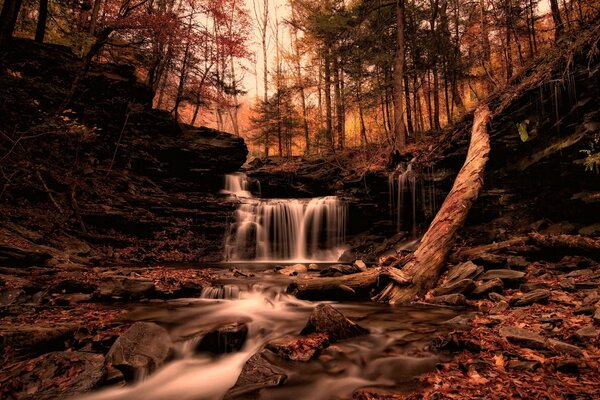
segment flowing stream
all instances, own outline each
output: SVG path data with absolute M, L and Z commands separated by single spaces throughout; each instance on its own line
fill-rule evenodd
M 153 374 L 131 386 L 109 389 L 87 396 L 87 400 L 128 400 L 133 399 L 156 400 L 170 399 L 187 400 L 221 399 L 236 382 L 246 361 L 273 339 L 299 334 L 313 309 L 319 303 L 300 300 L 283 292 L 291 279 L 273 271 L 273 266 L 252 264 L 246 266 L 244 278 L 225 271 L 218 285 L 238 288 L 218 298 L 207 298 L 175 300 L 162 306 L 156 305 L 140 306 L 131 311 L 127 318 L 136 321 L 153 321 L 169 328 L 171 336 L 177 341 L 177 358 Z M 286 372 L 287 378 L 282 386 L 263 388 L 253 399 L 289 399 L 304 400 L 350 398 L 353 391 L 366 386 L 394 387 L 399 390 L 413 388 L 415 376 L 433 370 L 439 359 L 435 356 L 423 351 L 423 346 L 432 338 L 432 333 L 449 329 L 442 323 L 458 315 L 455 311 L 441 308 L 409 307 L 396 307 L 366 302 L 362 303 L 332 303 L 334 307 L 369 330 L 371 334 L 333 344 L 322 352 L 321 356 L 307 363 L 274 358 L 273 365 Z M 248 327 L 247 340 L 240 351 L 218 356 L 193 350 L 204 332 L 232 322 L 246 323 Z
M 330 303 L 339 311 L 368 330 L 370 334 L 332 344 L 310 362 L 290 361 L 270 353 L 269 364 L 287 377 L 282 385 L 258 385 L 259 391 L 237 397 L 229 391 L 235 385 L 247 361 L 273 340 L 300 333 L 318 302 L 303 301 L 285 293 L 293 278 L 278 272 L 277 262 L 286 261 L 336 261 L 344 245 L 346 224 L 346 205 L 335 196 L 309 199 L 260 199 L 260 184 L 240 173 L 226 176 L 224 193 L 240 205 L 226 235 L 225 244 L 225 258 L 228 262 L 215 267 L 216 278 L 210 287 L 204 287 L 200 298 L 175 300 L 160 304 L 149 304 L 133 308 L 126 318 L 132 321 L 153 321 L 167 328 L 176 345 L 176 358 L 151 375 L 144 374 L 135 384 L 101 391 L 85 397 L 89 400 L 171 399 L 184 400 L 208 400 L 226 398 L 246 398 L 276 400 L 322 400 L 350 398 L 356 389 L 369 386 L 390 387 L 400 391 L 412 388 L 418 375 L 433 370 L 440 359 L 425 349 L 435 332 L 451 330 L 445 322 L 458 315 L 456 311 L 440 308 L 416 306 L 400 307 L 368 302 Z M 201 349 L 198 345 L 207 333 L 233 323 L 246 325 L 248 332 L 241 348 L 229 353 L 216 355 Z M 405 215 L 405 194 L 409 192 L 413 224 L 416 224 L 417 180 L 409 166 L 390 181 L 391 203 L 398 196 L 397 214 Z M 317 278 L 320 272 L 314 268 L 303 274 Z M 261 374 L 264 370 L 259 368 L 255 373 Z

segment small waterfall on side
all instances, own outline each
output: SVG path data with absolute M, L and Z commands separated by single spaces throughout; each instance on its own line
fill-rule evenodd
M 408 163 L 401 163 L 388 177 L 389 194 L 390 214 L 395 223 L 396 227 L 398 231 L 404 230 L 409 231 L 413 237 L 417 237 L 417 227 L 419 222 L 423 220 L 429 220 L 433 217 L 437 209 L 435 189 L 432 179 L 427 180 L 423 179 L 425 175 L 434 176 L 433 166 L 425 171 L 419 171 L 415 169 L 412 161 Z
M 225 261 L 337 261 L 342 251 L 345 239 L 347 209 L 343 201 L 334 196 L 309 199 L 260 199 L 239 195 L 241 203 L 235 215 L 235 220 L 229 227 L 225 241 Z M 225 193 L 234 193 L 239 188 L 238 193 L 246 194 L 247 179 L 243 173 L 227 176 Z
M 225 177 L 225 183 L 224 188 L 221 193 L 240 198 L 252 198 L 254 192 L 259 196 L 261 195 L 261 191 L 260 182 L 257 180 L 252 180 L 248 178 L 245 174 L 241 173 L 236 173 L 234 174 L 227 174 Z

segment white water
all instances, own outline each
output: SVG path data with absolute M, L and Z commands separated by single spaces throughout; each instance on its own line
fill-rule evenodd
M 243 174 L 227 175 L 226 182 L 226 193 L 239 193 L 241 203 L 235 214 L 235 220 L 230 226 L 226 235 L 224 257 L 226 261 L 261 261 L 296 262 L 337 261 L 344 249 L 347 210 L 345 204 L 335 196 L 309 199 L 257 199 L 247 196 L 248 179 Z
M 429 219 L 433 217 L 437 206 L 436 204 L 435 191 L 433 184 L 425 185 L 421 172 L 415 170 L 412 161 L 408 163 L 401 163 L 396 170 L 391 173 L 388 178 L 389 194 L 390 213 L 395 220 L 396 227 L 398 231 L 407 230 L 411 233 L 412 237 L 416 237 L 419 218 Z M 433 176 L 433 168 L 429 171 Z
M 236 382 L 247 360 L 271 340 L 300 332 L 315 304 L 297 299 L 282 293 L 282 288 L 255 286 L 246 291 L 240 291 L 239 298 L 224 300 L 206 299 L 188 300 L 192 303 L 184 308 L 166 308 L 162 311 L 154 309 L 138 313 L 137 318 L 150 319 L 171 327 L 170 333 L 173 338 L 186 337 L 186 333 L 201 332 L 216 326 L 237 321 L 245 321 L 248 325 L 248 338 L 241 351 L 216 357 L 201 353 L 195 355 L 193 350 L 199 338 L 188 339 L 179 343 L 177 353 L 180 357 L 134 385 L 118 388 L 111 388 L 83 397 L 84 400 L 164 400 L 168 399 L 187 400 L 206 400 L 221 399 Z M 309 363 L 284 363 L 278 367 L 285 368 L 288 379 L 283 386 L 269 389 L 260 393 L 260 399 L 328 400 L 349 397 L 356 388 L 374 385 L 393 385 L 412 379 L 416 374 L 432 369 L 437 359 L 430 357 L 415 358 L 397 353 L 396 341 L 410 334 L 412 321 L 425 318 L 418 312 L 371 304 L 346 306 L 340 309 L 345 313 L 357 312 L 361 315 L 369 315 L 371 335 L 336 344 L 327 351 L 327 358 Z M 445 320 L 454 316 L 446 310 L 434 310 L 442 315 L 429 314 L 425 316 L 427 321 L 432 317 Z M 418 323 L 413 332 L 420 331 Z M 376 326 L 386 327 L 389 333 Z M 380 315 L 375 310 L 383 311 Z

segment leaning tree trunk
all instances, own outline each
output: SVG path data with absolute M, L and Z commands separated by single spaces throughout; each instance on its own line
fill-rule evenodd
M 410 302 L 434 286 L 443 270 L 456 237 L 457 232 L 464 224 L 470 209 L 477 198 L 483 183 L 483 176 L 490 149 L 489 138 L 487 126 L 490 116 L 489 108 L 485 105 L 478 108 L 475 113 L 470 143 L 466 160 L 457 177 L 451 190 L 423 238 L 419 246 L 402 271 L 413 279 L 411 285 L 402 287 L 394 282 L 387 285 L 385 289 L 376 296 L 375 300 L 393 304 Z

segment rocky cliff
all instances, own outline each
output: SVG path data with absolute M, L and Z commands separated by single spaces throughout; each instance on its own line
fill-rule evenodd
M 182 262 L 220 259 L 222 238 L 227 219 L 233 208 L 220 203 L 218 193 L 221 188 L 224 174 L 238 170 L 246 160 L 247 148 L 242 138 L 211 129 L 178 125 L 168 112 L 152 109 L 153 92 L 138 81 L 132 67 L 109 64 L 95 64 L 68 109 L 60 115 L 56 114 L 80 66 L 80 60 L 65 48 L 21 40 L 0 58 L 0 95 L 4 100 L 0 107 L 2 136 L 0 140 L 1 168 L 0 183 L 0 242 L 4 243 L 0 256 L 7 260 L 19 258 L 40 260 L 32 255 L 38 251 L 49 253 L 49 259 L 57 258 L 56 252 L 73 246 L 78 248 L 73 257 L 63 256 L 60 262 L 83 262 L 82 257 L 102 262 Z M 40 250 L 41 245 L 55 250 Z

